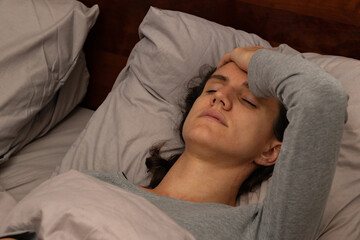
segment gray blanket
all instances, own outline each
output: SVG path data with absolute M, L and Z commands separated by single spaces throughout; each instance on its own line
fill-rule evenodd
M 143 198 L 123 190 L 115 186 L 79 172 L 73 170 L 55 177 L 45 182 L 29 194 L 12 209 L 0 226 L 0 233 L 4 233 L 22 231 L 36 231 L 39 239 L 117 239 L 195 239 L 192 235 L 186 231 L 160 210 Z

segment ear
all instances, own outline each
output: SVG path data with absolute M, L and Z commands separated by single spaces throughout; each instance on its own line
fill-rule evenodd
M 264 152 L 261 153 L 254 161 L 257 165 L 268 166 L 274 165 L 280 152 L 281 146 L 282 143 L 279 141 L 275 139 L 271 141 L 270 145 L 268 145 Z

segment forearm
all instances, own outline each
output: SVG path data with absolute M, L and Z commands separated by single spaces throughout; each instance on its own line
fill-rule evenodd
M 259 50 L 252 57 L 249 67 L 249 85 L 252 92 L 259 97 L 277 97 L 285 106 L 288 110 L 287 116 L 290 123 L 285 133 L 281 150 L 264 204 L 261 229 L 259 238 L 280 239 L 311 239 L 315 237 L 329 193 L 337 159 L 343 127 L 346 115 L 347 95 L 338 81 L 320 69 L 298 56 L 283 55 L 269 50 Z

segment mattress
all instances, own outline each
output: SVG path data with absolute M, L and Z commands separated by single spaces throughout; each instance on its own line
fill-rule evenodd
M 17 201 L 21 200 L 24 196 L 51 176 L 55 168 L 60 162 L 72 144 L 79 135 L 86 125 L 93 113 L 93 111 L 85 108 L 78 107 L 46 135 L 31 142 L 6 162 L 0 166 L 0 186 Z

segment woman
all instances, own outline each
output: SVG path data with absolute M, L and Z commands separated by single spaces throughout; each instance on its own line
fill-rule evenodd
M 112 176 L 99 173 L 89 173 L 94 176 L 117 185 L 126 190 L 144 197 L 164 212 L 192 234 L 197 239 L 315 239 L 329 192 L 338 155 L 343 126 L 346 119 L 347 96 L 340 84 L 328 74 L 298 56 L 285 55 L 258 47 L 238 48 L 224 56 L 217 68 L 206 83 L 201 94 L 194 103 L 184 123 L 182 133 L 186 148 L 158 184 L 152 189 L 136 186 L 129 182 L 121 175 Z M 234 207 L 239 190 L 243 184 L 255 171 L 263 166 L 272 166 L 277 162 L 264 202 L 244 206 Z M 289 124 L 285 132 L 283 142 L 276 137 L 273 130 L 281 111 L 280 102 L 286 107 Z
M 144 197 L 166 213 L 198 239 L 315 239 L 332 182 L 344 124 L 346 117 L 347 95 L 339 82 L 321 69 L 305 60 L 299 55 L 285 55 L 258 47 L 238 48 L 224 56 L 217 69 L 207 82 L 202 93 L 195 102 L 185 121 L 182 132 L 185 143 L 185 150 L 156 187 L 152 189 L 134 186 L 124 178 L 110 181 L 127 190 Z M 244 181 L 260 166 L 270 166 L 277 162 L 264 202 L 234 208 L 236 197 Z M 273 126 L 279 114 L 279 101 L 285 105 L 289 122 L 282 144 L 273 134 Z M 101 174 L 92 174 L 106 180 Z

